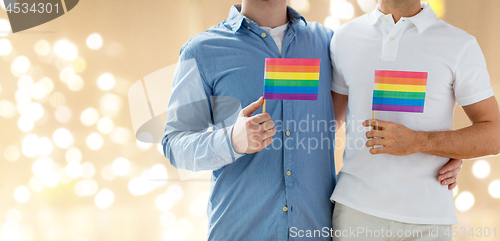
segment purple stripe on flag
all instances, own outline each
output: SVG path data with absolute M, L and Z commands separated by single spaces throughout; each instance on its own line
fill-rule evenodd
M 283 93 L 264 93 L 264 99 L 269 100 L 313 100 L 317 100 L 318 95 L 316 94 L 301 94 Z
M 393 105 L 373 104 L 372 110 L 377 111 L 387 111 L 402 112 L 406 112 L 423 113 L 424 111 L 424 106 L 405 106 Z

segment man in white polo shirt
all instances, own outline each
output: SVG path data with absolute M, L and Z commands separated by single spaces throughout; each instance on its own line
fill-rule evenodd
M 346 121 L 346 147 L 344 155 L 344 167 L 339 173 L 337 185 L 331 199 L 336 202 L 333 219 L 333 229 L 338 231 L 333 240 L 451 240 L 452 234 L 451 225 L 458 223 L 455 212 L 452 191 L 441 185 L 434 175 L 450 158 L 471 158 L 500 153 L 500 116 L 482 52 L 474 37 L 438 19 L 428 4 L 417 0 L 379 0 L 379 4 L 375 10 L 340 27 L 332 39 L 331 50 L 334 73 L 332 84 L 332 93 L 336 121 L 341 122 Z M 472 122 L 470 127 L 452 131 L 453 113 L 456 102 L 463 108 Z M 375 119 L 371 119 L 375 109 Z

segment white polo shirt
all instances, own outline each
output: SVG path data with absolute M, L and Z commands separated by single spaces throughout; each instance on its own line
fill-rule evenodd
M 412 76 L 410 72 L 423 72 L 427 79 L 423 113 L 376 111 L 375 118 L 402 124 L 413 130 L 424 131 L 438 131 L 451 130 L 454 108 L 457 101 L 460 106 L 467 106 L 488 98 L 494 95 L 491 87 L 484 57 L 475 38 L 465 32 L 438 19 L 427 3 L 422 3 L 423 10 L 413 17 L 403 18 L 395 24 L 391 15 L 385 15 L 377 9 L 340 27 L 333 37 L 331 45 L 332 61 L 334 71 L 332 91 L 349 96 L 346 118 L 346 147 L 344 155 L 344 166 L 339 174 L 337 185 L 331 199 L 359 211 L 378 217 L 407 223 L 426 224 L 457 224 L 452 192 L 437 180 L 438 172 L 450 159 L 422 153 L 418 153 L 406 156 L 395 156 L 386 154 L 372 155 L 365 145 L 367 128 L 360 126 L 363 121 L 372 117 L 372 106 L 375 72 L 380 70 L 401 73 L 405 76 Z

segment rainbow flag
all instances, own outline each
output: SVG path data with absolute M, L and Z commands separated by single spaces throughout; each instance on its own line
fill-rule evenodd
M 320 70 L 320 59 L 296 59 L 274 58 L 266 58 L 265 63 L 264 99 L 285 100 L 317 100 L 318 94 L 318 89 Z
M 377 111 L 411 112 L 416 113 L 423 113 L 425 100 L 427 79 L 428 72 L 389 71 L 381 70 L 375 70 L 375 79 L 372 110 Z

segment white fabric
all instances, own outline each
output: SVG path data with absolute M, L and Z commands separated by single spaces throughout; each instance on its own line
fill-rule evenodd
M 411 224 L 380 218 L 363 213 L 336 202 L 333 214 L 332 223 L 332 229 L 334 230 L 333 241 L 358 241 L 362 240 L 375 241 L 451 241 L 453 234 L 452 225 L 433 225 Z
M 275 28 L 265 27 L 261 27 L 262 29 L 266 31 L 271 35 L 277 46 L 281 56 L 282 52 L 282 48 L 284 35 L 288 25 L 288 23 L 287 23 L 283 25 Z
M 384 15 L 377 9 L 340 27 L 333 37 L 331 45 L 332 63 L 334 67 L 332 91 L 349 96 L 349 100 L 346 115 L 346 147 L 344 155 L 344 165 L 338 176 L 338 182 L 331 199 L 362 212 L 379 217 L 407 223 L 426 224 L 457 224 L 452 192 L 437 180 L 438 172 L 450 159 L 422 153 L 418 153 L 406 156 L 394 156 L 385 154 L 371 155 L 368 148 L 363 145 L 367 142 L 366 133 L 371 129 L 360 126 L 363 121 L 372 117 L 372 103 L 375 70 L 411 71 L 428 73 L 425 101 L 423 113 L 392 112 L 376 111 L 375 118 L 402 124 L 413 130 L 424 131 L 440 131 L 452 129 L 453 112 L 457 100 L 459 105 L 466 106 L 488 98 L 494 95 L 491 87 L 484 57 L 474 37 L 438 19 L 427 3 L 422 3 L 423 10 L 412 18 L 403 18 L 395 24 L 391 15 Z

